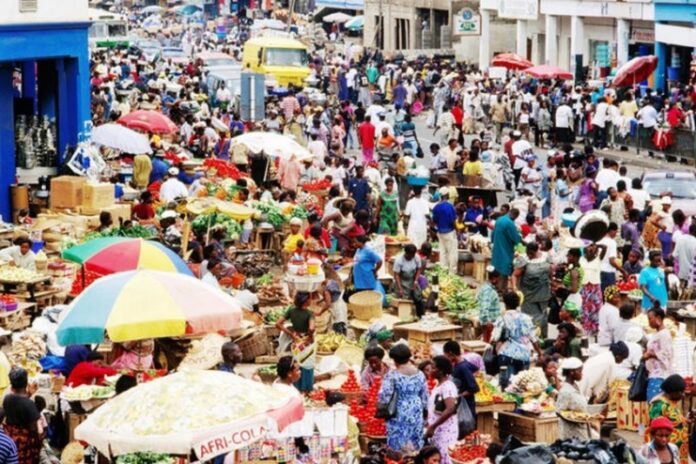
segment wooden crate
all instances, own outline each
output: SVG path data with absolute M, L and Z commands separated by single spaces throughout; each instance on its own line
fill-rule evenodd
M 558 425 L 559 418 L 555 417 L 543 418 L 530 417 L 510 412 L 499 412 L 498 419 L 500 439 L 505 440 L 509 435 L 513 435 L 523 442 L 552 443 L 557 440 L 559 436 Z
M 67 413 L 68 419 L 69 442 L 75 440 L 74 432 L 77 426 L 79 425 L 87 419 L 87 414 L 76 414 L 71 412 Z
M 641 425 L 647 427 L 649 424 L 649 410 L 647 402 L 633 402 L 628 399 L 628 393 L 631 385 L 626 385 L 617 387 L 616 397 L 617 401 L 617 429 L 621 430 L 638 431 Z
M 489 402 L 485 403 L 476 403 L 477 426 L 477 430 L 482 434 L 490 435 L 495 442 L 499 440 L 495 423 L 496 419 L 495 415 L 506 411 L 511 412 L 516 409 L 516 402 L 504 402 L 498 403 Z

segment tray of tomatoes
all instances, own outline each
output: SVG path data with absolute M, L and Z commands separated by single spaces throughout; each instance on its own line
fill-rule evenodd
M 330 189 L 332 185 L 331 181 L 327 179 L 323 179 L 304 183 L 302 186 L 303 190 L 310 192 L 315 192 Z

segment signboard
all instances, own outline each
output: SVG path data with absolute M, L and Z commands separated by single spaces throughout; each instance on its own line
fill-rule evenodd
M 655 43 L 655 33 L 653 28 L 647 29 L 649 28 L 632 28 L 631 33 L 630 39 L 635 42 L 650 43 Z
M 526 20 L 537 20 L 539 13 L 539 7 L 538 0 L 500 0 L 498 11 L 498 16 L 502 18 Z
M 364 0 L 316 0 L 316 7 L 319 8 L 321 7 L 354 10 L 365 10 L 365 4 Z
M 203 440 L 194 444 L 193 449 L 200 462 L 211 460 L 216 457 L 247 446 L 263 438 L 268 431 L 265 421 L 254 420 L 247 424 L 242 425 Z
M 503 67 L 498 67 L 492 66 L 488 68 L 488 74 L 491 79 L 506 79 L 507 75 L 507 69 Z
M 470 8 L 464 8 L 454 17 L 454 34 L 459 35 L 480 35 L 481 31 L 481 20 L 480 15 Z

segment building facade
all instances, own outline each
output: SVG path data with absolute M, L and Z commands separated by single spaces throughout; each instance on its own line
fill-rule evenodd
M 44 118 L 56 123 L 56 147 L 59 163 L 66 147 L 77 143 L 80 139 L 88 134 L 91 127 L 88 42 L 88 0 L 61 0 L 60 8 L 56 8 L 55 0 L 6 0 L 0 20 L 0 106 L 3 110 L 0 115 L 0 213 L 4 220 L 11 220 L 10 209 L 10 187 L 18 176 L 16 163 L 15 124 L 19 115 L 29 118 Z
M 655 18 L 655 54 L 658 58 L 658 68 L 655 75 L 655 84 L 657 88 L 664 89 L 670 81 L 685 82 L 693 77 L 693 57 L 696 50 L 696 0 L 654 0 Z

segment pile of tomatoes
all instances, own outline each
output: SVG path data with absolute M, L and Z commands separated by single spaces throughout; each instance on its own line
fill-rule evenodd
M 353 370 L 348 370 L 348 376 L 345 382 L 341 386 L 340 391 L 343 393 L 360 393 L 361 389 L 357 381 L 356 375 Z
M 458 461 L 469 462 L 473 464 L 485 462 L 486 458 L 487 447 L 484 445 L 469 445 L 462 443 L 456 445 L 449 450 L 449 454 L 450 458 Z
M 319 402 L 324 402 L 326 399 L 326 391 L 322 389 L 318 389 L 313 391 L 308 395 L 311 400 Z
M 70 293 L 71 296 L 76 296 L 80 294 L 84 289 L 90 285 L 96 280 L 102 277 L 103 275 L 96 273 L 92 271 L 86 270 L 84 273 L 84 285 L 83 287 L 82 277 L 79 272 L 73 282 Z
M 230 178 L 234 180 L 237 180 L 243 177 L 246 177 L 246 174 L 241 172 L 235 165 L 224 160 L 217 159 L 211 158 L 206 158 L 203 163 L 203 167 L 207 169 L 213 169 L 216 171 L 216 175 L 223 178 Z
M 370 388 L 365 394 L 365 404 L 361 405 L 357 399 L 351 402 L 349 413 L 357 419 L 362 425 L 364 423 L 363 432 L 369 436 L 378 437 L 382 437 L 386 436 L 386 422 L 382 419 L 375 418 L 376 409 L 377 409 L 378 396 L 381 384 L 381 377 L 376 377 Z
M 331 188 L 331 181 L 327 179 L 322 179 L 303 184 L 302 188 L 308 192 L 324 190 L 327 190 Z
M 623 281 L 617 283 L 616 285 L 620 292 L 623 292 L 627 293 L 633 290 L 635 290 L 639 288 L 637 281 L 634 279 L 631 279 Z

